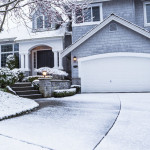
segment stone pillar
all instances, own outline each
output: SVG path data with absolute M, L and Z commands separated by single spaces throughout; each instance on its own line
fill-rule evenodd
M 47 98 L 52 96 L 51 82 L 51 78 L 39 78 L 39 90 L 42 95 L 43 93 L 44 98 Z
M 59 69 L 63 70 L 62 59 L 61 52 L 59 52 Z
M 54 51 L 54 68 L 56 68 L 57 70 L 58 66 L 58 52 L 56 51 Z

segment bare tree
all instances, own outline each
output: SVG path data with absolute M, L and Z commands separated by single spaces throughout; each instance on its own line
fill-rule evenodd
M 80 1 L 76 0 L 0 0 L 0 33 L 3 29 L 3 27 L 6 22 L 7 19 L 12 19 L 10 18 L 17 19 L 22 19 L 25 23 L 29 18 L 31 21 L 32 17 L 32 13 L 35 12 L 39 15 L 42 13 L 43 15 L 47 16 L 48 20 L 50 23 L 55 21 L 56 23 L 61 24 L 68 21 L 72 22 L 73 21 L 72 17 L 72 13 L 77 12 L 78 12 L 83 9 L 86 9 L 89 3 L 89 0 Z M 77 17 L 82 17 L 82 13 L 81 15 Z

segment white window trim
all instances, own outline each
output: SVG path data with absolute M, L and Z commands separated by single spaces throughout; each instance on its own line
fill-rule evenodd
M 94 21 L 89 22 L 77 23 L 75 23 L 76 19 L 75 14 L 72 15 L 74 15 L 73 20 L 74 20 L 72 24 L 74 26 L 80 26 L 91 25 L 98 24 L 103 21 L 103 14 L 102 3 L 98 4 L 90 4 L 89 8 L 92 7 L 99 6 L 100 10 L 100 21 L 96 21 L 92 22 Z M 92 9 L 91 10 L 92 12 Z M 91 15 L 91 17 L 92 17 L 92 16 Z M 92 20 L 93 20 L 93 19 L 92 18 Z
M 143 6 L 144 14 L 144 26 L 147 27 L 145 26 L 150 26 L 150 23 L 147 23 L 147 19 L 146 6 L 148 4 L 150 4 L 150 2 L 143 2 Z

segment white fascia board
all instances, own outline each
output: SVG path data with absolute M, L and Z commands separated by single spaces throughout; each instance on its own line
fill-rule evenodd
M 77 41 L 65 50 L 62 53 L 62 57 L 66 56 L 69 53 L 80 45 L 84 42 L 89 38 L 94 35 L 94 34 L 100 30 L 112 21 L 115 21 L 122 25 L 127 27 L 132 30 L 148 38 L 150 38 L 150 33 L 146 30 L 128 21 L 113 14 L 107 18 L 102 22 L 87 33 Z
M 12 41 L 10 42 L 15 41 L 16 37 L 12 37 L 14 38 L 8 38 L 0 39 L 0 43 L 3 42 L 7 42 Z

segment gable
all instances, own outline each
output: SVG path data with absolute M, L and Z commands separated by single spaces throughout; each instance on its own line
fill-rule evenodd
M 133 32 L 137 32 L 137 33 L 142 35 L 148 38 L 150 38 L 150 33 L 146 30 L 137 26 L 134 24 L 128 21 L 113 14 L 110 16 L 94 28 L 82 37 L 77 41 L 74 43 L 69 47 L 62 52 L 62 57 L 66 56 L 66 55 L 72 51 L 80 45 L 91 37 L 99 31 L 101 30 L 107 25 L 111 22 L 114 21 L 126 27 L 126 28 L 130 28 L 128 29 L 135 31 Z

